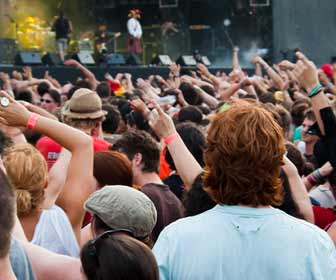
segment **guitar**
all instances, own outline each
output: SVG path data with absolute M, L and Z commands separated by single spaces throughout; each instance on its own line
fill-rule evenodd
M 108 50 L 107 46 L 114 40 L 120 37 L 121 36 L 121 32 L 116 32 L 118 33 L 106 33 L 105 37 L 109 37 L 110 38 L 103 42 L 100 42 L 98 41 L 102 39 L 102 37 L 96 37 L 96 42 L 95 46 L 96 48 L 96 52 L 100 54 L 107 52 Z

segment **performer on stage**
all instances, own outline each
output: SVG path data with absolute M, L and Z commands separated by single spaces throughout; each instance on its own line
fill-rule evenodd
M 56 35 L 56 45 L 57 51 L 62 62 L 64 62 L 65 58 L 66 53 L 67 55 L 69 37 L 70 33 L 72 33 L 73 30 L 71 21 L 65 17 L 63 11 L 60 11 L 58 16 L 53 24 L 52 30 L 55 31 Z
M 95 43 L 96 53 L 101 54 L 106 53 L 107 51 L 108 36 L 107 32 L 107 28 L 105 24 L 101 23 L 101 25 L 100 23 L 97 30 L 95 33 Z
M 139 20 L 141 17 L 141 11 L 137 9 L 135 9 L 130 11 L 128 15 L 129 19 L 127 23 L 127 27 L 129 35 L 128 42 L 128 52 L 131 54 L 141 54 L 142 52 L 141 40 L 142 34 L 142 28 L 140 23 Z

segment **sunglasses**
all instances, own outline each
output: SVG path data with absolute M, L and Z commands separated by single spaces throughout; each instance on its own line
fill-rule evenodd
M 40 102 L 41 101 L 42 104 L 44 102 L 48 104 L 55 102 L 54 101 L 49 99 L 45 99 L 41 98 Z
M 40 99 L 40 102 L 43 103 L 44 102 L 48 104 L 53 102 L 54 101 L 47 99 L 42 99 L 44 98 Z
M 88 246 L 88 252 L 90 256 L 94 257 L 97 263 L 97 266 L 99 266 L 99 263 L 97 251 L 97 243 L 99 240 L 106 239 L 115 234 L 122 233 L 129 235 L 130 237 L 134 237 L 134 235 L 132 231 L 127 229 L 119 229 L 117 230 L 110 230 L 105 232 L 101 234 L 96 238 L 92 240 L 89 241 Z

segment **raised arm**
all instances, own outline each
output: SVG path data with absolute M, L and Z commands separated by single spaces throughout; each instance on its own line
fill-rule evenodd
M 194 87 L 198 93 L 199 93 L 202 98 L 203 102 L 208 105 L 211 109 L 216 109 L 219 103 L 217 99 L 214 97 L 210 95 L 201 88 L 197 86 L 194 86 Z
M 197 69 L 199 74 L 200 74 L 209 80 L 217 90 L 220 88 L 220 81 L 216 76 L 211 73 L 210 72 L 206 66 L 202 64 L 197 64 Z
M 329 101 L 322 90 L 319 83 L 318 74 L 316 67 L 312 61 L 311 61 L 301 53 L 297 51 L 297 56 L 299 60 L 295 66 L 293 73 L 296 78 L 301 86 L 305 89 L 309 97 L 311 97 L 311 101 L 312 107 L 320 129 L 323 135 L 325 135 L 325 130 L 323 122 L 321 118 L 320 111 L 325 108 L 330 107 Z
M 48 186 L 45 191 L 45 195 L 44 208 L 48 209 L 54 205 L 65 184 L 67 176 L 67 172 L 71 159 L 71 154 L 67 149 L 63 148 L 57 160 L 50 170 L 48 177 Z
M 238 55 L 239 51 L 239 48 L 238 47 L 234 47 L 233 52 L 233 60 L 232 62 L 233 66 L 233 70 L 241 71 L 241 67 L 240 67 Z
M 9 75 L 5 73 L 1 72 L 0 73 L 0 79 L 3 83 L 3 89 L 7 92 L 13 96 L 14 96 L 13 90 L 10 79 Z
M 284 83 L 280 75 L 259 56 L 256 56 L 253 60 L 252 62 L 255 64 L 259 64 L 262 68 L 264 68 L 267 74 L 271 79 L 273 82 L 274 86 L 281 90 L 284 88 Z
M 308 191 L 309 191 L 315 186 L 323 183 L 325 179 L 325 177 L 329 176 L 333 170 L 333 168 L 328 160 L 322 167 L 321 167 L 317 169 L 313 172 L 307 176 L 303 179 L 303 182 L 307 190 Z
M 197 176 L 203 172 L 202 168 L 193 156 L 185 145 L 183 141 L 176 131 L 174 124 L 171 118 L 165 113 L 163 111 L 157 104 L 155 108 L 151 113 L 149 117 L 149 123 L 153 130 L 154 130 L 158 137 L 165 140 L 168 149 L 172 157 L 178 173 L 186 186 L 187 190 L 190 190 Z M 170 138 L 170 141 L 167 140 Z
M 74 67 L 80 70 L 87 79 L 90 84 L 92 88 L 92 90 L 96 90 L 98 83 L 95 76 L 92 72 L 77 61 L 72 59 L 68 60 L 67 59 L 64 63 L 65 65 Z
M 302 181 L 294 164 L 286 157 L 284 159 L 284 163 L 283 169 L 286 174 L 288 178 L 289 183 L 291 192 L 293 199 L 296 203 L 299 209 L 299 211 L 303 216 L 305 220 L 309 222 L 314 224 L 314 216 L 311 203 L 310 202 L 308 195 L 308 193 Z
M 57 121 L 58 120 L 56 116 L 52 114 L 40 107 L 32 104 L 28 102 L 23 101 L 19 101 L 19 103 L 23 104 L 30 112 L 35 113 L 36 113 L 47 118 L 49 118 Z
M 72 155 L 67 174 L 67 178 L 64 187 L 64 192 L 66 192 L 60 205 L 66 212 L 72 225 L 78 241 L 80 241 L 80 231 L 84 215 L 83 204 L 92 191 L 93 177 L 93 149 L 91 137 L 80 131 L 57 121 L 29 112 L 23 105 L 16 101 L 5 92 L 1 92 L 0 95 L 3 101 L 4 96 L 9 101 L 8 106 L 0 106 L 0 120 L 3 124 L 11 126 L 24 127 L 28 125 L 36 131 L 51 138 L 70 151 Z

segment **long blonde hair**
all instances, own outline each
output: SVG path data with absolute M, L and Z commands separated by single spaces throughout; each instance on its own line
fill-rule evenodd
M 44 191 L 48 178 L 48 174 L 47 165 L 42 155 L 32 145 L 24 143 L 26 144 L 18 144 L 8 148 L 4 154 L 4 165 L 7 171 L 8 177 L 16 192 L 17 208 L 17 212 L 19 216 L 28 215 L 42 203 L 44 199 Z

